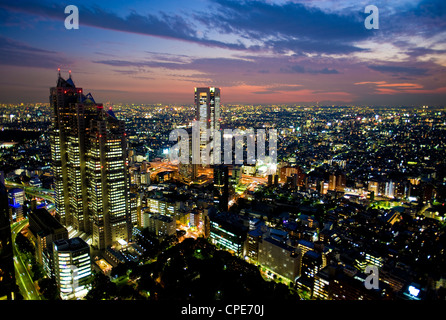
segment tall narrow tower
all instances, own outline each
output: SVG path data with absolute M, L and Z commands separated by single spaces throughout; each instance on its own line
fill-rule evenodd
M 200 137 L 200 143 L 196 145 L 199 146 L 199 152 L 205 150 L 209 142 L 214 140 L 214 132 L 220 130 L 220 88 L 210 87 L 203 87 L 199 88 L 195 88 L 194 102 L 195 108 L 195 118 L 199 125 Z M 197 174 L 198 165 L 194 164 L 193 167 L 193 177 L 196 178 Z M 210 130 L 209 140 L 206 135 L 206 130 Z M 210 159 L 210 164 L 212 164 L 212 156 Z M 192 152 L 198 152 L 198 150 L 192 150 Z
M 87 166 L 88 193 L 90 202 L 90 213 L 92 221 L 93 246 L 102 249 L 122 239 L 128 239 L 131 235 L 131 222 L 129 184 L 129 177 L 127 167 L 127 143 L 124 122 L 117 119 L 111 109 L 106 112 L 102 111 L 97 118 L 91 121 L 87 144 L 88 152 L 86 156 Z
M 50 135 L 52 162 L 53 179 L 55 194 L 55 200 L 56 214 L 62 224 L 69 225 L 73 224 L 72 214 L 70 208 L 70 202 L 68 180 L 68 154 L 67 154 L 69 136 L 73 123 L 74 105 L 81 100 L 82 88 L 76 88 L 70 76 L 68 80 L 63 79 L 60 74 L 60 68 L 56 87 L 50 88 L 50 101 L 52 116 L 52 129 Z

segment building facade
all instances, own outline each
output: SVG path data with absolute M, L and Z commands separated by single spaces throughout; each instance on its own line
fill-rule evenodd
M 53 242 L 53 263 L 55 277 L 60 296 L 62 299 L 67 300 L 82 298 L 90 290 L 89 281 L 92 273 L 91 268 L 90 248 L 88 244 L 80 238 L 75 238 L 64 240 L 57 240 Z
M 52 250 L 53 248 L 52 243 L 57 240 L 64 240 L 68 239 L 68 230 L 44 208 L 40 208 L 32 211 L 29 215 L 29 230 L 36 249 L 35 253 L 37 262 L 42 265 L 47 275 L 52 277 Z

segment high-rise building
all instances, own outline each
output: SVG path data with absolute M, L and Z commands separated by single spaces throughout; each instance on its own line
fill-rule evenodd
M 194 104 L 195 106 L 195 119 L 198 123 L 199 127 L 199 135 L 200 142 L 193 145 L 192 153 L 198 156 L 199 154 L 202 161 L 201 152 L 207 151 L 206 149 L 214 139 L 214 133 L 220 129 L 220 88 L 210 87 L 203 87 L 199 88 L 195 88 Z M 197 177 L 198 163 L 193 163 L 194 165 L 192 173 L 194 179 Z M 218 150 L 210 150 L 210 155 L 214 152 L 220 152 L 221 144 Z M 207 164 L 213 164 L 213 156 L 211 156 Z M 206 164 L 199 161 L 202 165 Z M 208 131 L 209 135 L 206 134 Z
M 9 300 L 13 299 L 13 295 L 15 284 L 15 277 L 13 257 L 12 239 L 9 214 L 8 195 L 3 181 L 0 181 L 0 300 L 5 298 Z
M 88 244 L 80 238 L 76 237 L 68 240 L 57 240 L 53 242 L 53 250 L 54 272 L 58 289 L 60 293 L 61 298 L 65 300 L 80 298 L 84 296 L 90 290 L 89 283 L 92 272 L 91 267 L 90 248 Z
M 127 143 L 124 122 L 117 119 L 112 110 L 105 111 L 102 104 L 97 104 L 91 94 L 84 95 L 81 88 L 76 87 L 70 76 L 68 80 L 63 79 L 59 74 L 57 86 L 50 89 L 50 101 L 52 113 L 51 147 L 54 182 L 56 215 L 64 226 L 71 226 L 76 230 L 92 235 L 92 246 L 101 250 L 121 239 L 127 239 L 131 234 L 131 222 L 129 202 L 129 188 L 127 164 Z
M 72 225 L 72 217 L 70 207 L 70 202 L 68 180 L 68 170 L 67 166 L 68 158 L 67 154 L 68 138 L 73 118 L 73 114 L 75 110 L 74 105 L 81 100 L 82 92 L 82 88 L 76 88 L 70 76 L 68 80 L 62 78 L 59 71 L 59 75 L 56 87 L 50 88 L 50 103 L 52 115 L 52 126 L 50 134 L 51 149 L 52 161 L 53 181 L 55 193 L 55 201 L 56 213 L 62 224 L 68 225 Z
M 93 246 L 102 250 L 122 239 L 127 240 L 131 235 L 131 217 L 129 199 L 129 183 L 126 159 L 127 155 L 126 135 L 124 122 L 117 119 L 111 110 L 105 111 L 100 108 L 98 117 L 91 120 L 87 148 L 86 159 L 88 187 L 88 195 L 92 224 Z
M 213 169 L 213 175 L 215 192 L 217 193 L 218 202 L 218 206 L 220 210 L 224 211 L 228 211 L 229 193 L 229 169 L 227 165 L 215 165 Z

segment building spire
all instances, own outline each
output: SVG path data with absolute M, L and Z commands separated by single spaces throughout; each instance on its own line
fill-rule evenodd
M 59 66 L 58 71 L 58 77 L 60 78 L 61 77 L 60 70 L 61 70 Z
M 71 79 L 71 70 L 69 70 L 69 79 Z

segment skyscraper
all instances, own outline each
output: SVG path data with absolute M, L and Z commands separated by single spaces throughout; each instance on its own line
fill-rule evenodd
M 50 100 L 52 112 L 52 129 L 51 136 L 52 166 L 54 178 L 55 199 L 56 213 L 62 224 L 92 235 L 93 240 L 92 245 L 98 249 L 104 249 L 116 241 L 129 238 L 131 225 L 129 202 L 129 188 L 127 168 L 127 145 L 124 122 L 117 119 L 112 109 L 105 111 L 102 104 L 97 104 L 91 94 L 84 95 L 81 88 L 77 88 L 71 78 L 71 72 L 68 80 L 63 79 L 59 73 L 57 86 L 50 89 Z
M 76 88 L 70 76 L 68 80 L 64 80 L 60 75 L 60 69 L 56 87 L 50 88 L 50 101 L 52 116 L 52 129 L 50 135 L 52 162 L 53 179 L 55 194 L 55 201 L 56 213 L 62 224 L 68 225 L 72 225 L 72 216 L 70 208 L 70 202 L 68 180 L 68 170 L 67 166 L 68 158 L 67 152 L 68 142 L 68 136 L 71 128 L 74 110 L 74 105 L 81 100 L 82 92 L 82 88 Z
M 200 130 L 208 129 L 215 130 L 213 129 L 220 130 L 220 88 L 208 87 L 202 87 L 200 88 L 195 88 L 195 107 L 196 119 L 200 124 Z M 211 130 L 211 135 L 213 133 Z
M 218 206 L 220 210 L 224 211 L 228 211 L 229 193 L 229 169 L 227 165 L 214 165 L 213 171 L 214 173 L 214 187 L 218 197 Z
M 195 106 L 195 119 L 199 124 L 200 142 L 193 147 L 192 153 L 197 155 L 206 150 L 207 146 L 214 140 L 214 132 L 220 130 L 220 88 L 210 87 L 203 87 L 199 88 L 195 88 L 194 104 Z M 194 179 L 198 176 L 197 172 L 198 166 L 195 162 L 192 169 L 192 175 Z M 213 157 L 211 156 L 208 164 L 213 164 Z M 220 153 L 220 145 L 218 150 L 209 150 L 212 152 L 216 151 Z M 205 164 L 201 162 L 202 165 Z
M 128 173 L 126 161 L 126 138 L 124 122 L 117 119 L 111 110 L 105 112 L 102 110 L 96 119 L 92 120 L 88 140 L 87 166 L 88 196 L 91 204 L 90 209 L 90 213 L 92 221 L 93 246 L 102 249 L 121 239 L 127 239 L 131 234 L 131 220 L 129 192 Z

